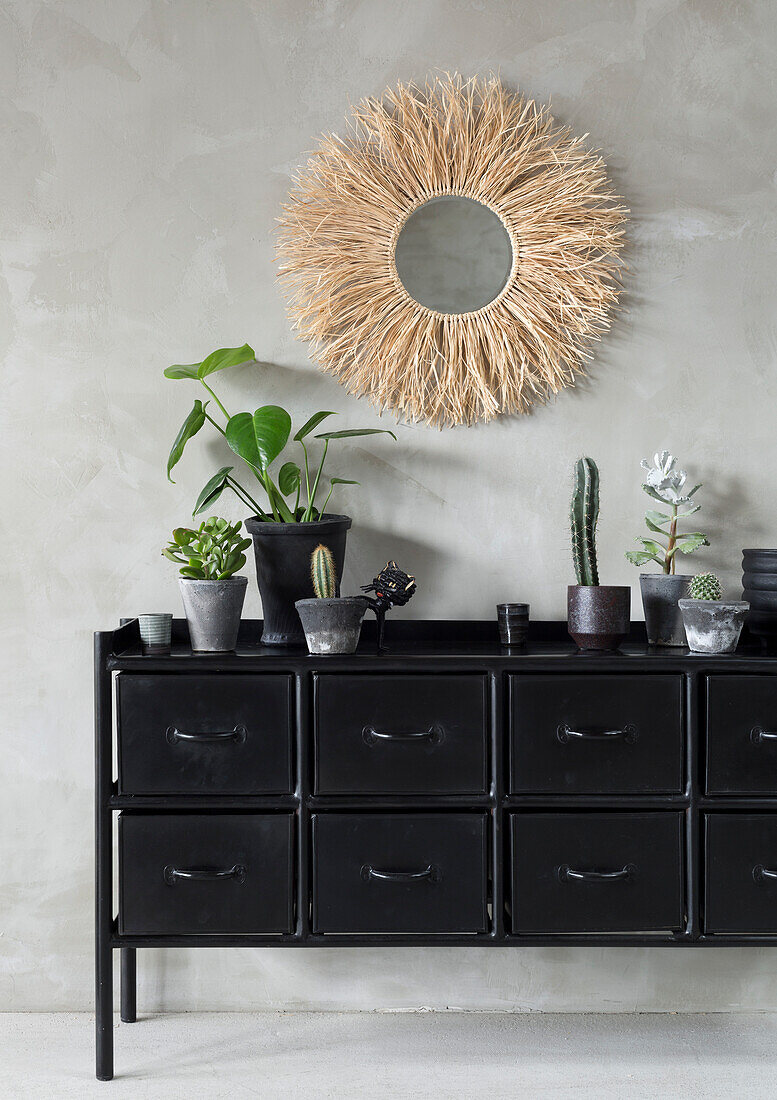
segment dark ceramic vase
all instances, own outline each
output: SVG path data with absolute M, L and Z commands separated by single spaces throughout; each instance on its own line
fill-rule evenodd
M 344 563 L 347 533 L 352 521 L 348 516 L 326 514 L 319 521 L 307 523 L 277 523 L 262 521 L 257 516 L 246 520 L 245 525 L 253 539 L 258 584 L 263 606 L 263 626 L 262 643 L 266 645 L 305 645 L 305 636 L 295 604 L 298 600 L 314 597 L 311 572 L 311 553 L 320 544 L 327 546 L 333 554 L 338 581 L 337 596 Z
M 592 586 L 570 585 L 568 589 L 567 607 L 568 611 L 568 632 L 581 650 L 614 650 L 628 636 L 630 627 L 630 607 L 631 589 L 627 586 Z
M 746 620 L 749 632 L 761 638 L 763 643 L 770 647 L 777 647 L 777 549 L 744 549 L 743 554 L 743 600 L 751 604 Z

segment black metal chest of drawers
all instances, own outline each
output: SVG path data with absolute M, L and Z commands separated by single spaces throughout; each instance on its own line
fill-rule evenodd
M 183 622 L 176 621 L 171 656 L 141 657 L 135 620 L 95 636 L 97 1076 L 113 1077 L 112 950 L 121 949 L 121 1019 L 134 1021 L 136 949 L 142 947 L 445 945 L 523 946 L 556 944 L 670 946 L 777 945 L 777 660 L 745 642 L 735 656 L 703 657 L 680 650 L 652 650 L 639 640 L 642 628 L 615 654 L 577 653 L 562 623 L 534 623 L 527 647 L 513 651 L 499 647 L 493 622 L 392 622 L 385 651 L 377 655 L 370 623 L 356 655 L 320 657 L 259 646 L 260 623 L 245 622 L 235 654 L 192 655 Z M 114 867 L 113 822 L 118 815 L 118 866 Z M 113 879 L 118 881 L 118 913 L 114 913 Z

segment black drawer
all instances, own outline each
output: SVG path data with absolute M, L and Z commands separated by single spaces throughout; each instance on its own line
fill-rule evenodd
M 313 928 L 318 933 L 484 933 L 487 924 L 486 901 L 487 836 L 485 814 L 470 813 L 442 814 L 320 814 L 313 815 Z
M 512 925 L 514 932 L 529 933 L 605 933 L 667 931 L 681 930 L 684 918 L 684 891 L 682 814 L 670 812 L 637 813 L 517 813 L 512 815 Z
M 777 795 L 777 677 L 768 675 L 714 676 L 707 677 L 707 792 L 711 794 L 756 794 Z
M 519 793 L 593 793 L 604 794 L 648 792 L 675 793 L 683 790 L 683 678 L 676 675 L 615 676 L 591 675 L 510 675 L 511 791 Z
M 293 923 L 292 858 L 293 819 L 291 815 L 217 814 L 166 815 L 123 813 L 119 819 L 119 927 L 122 934 L 181 934 L 276 933 L 291 932 Z
M 478 674 L 401 676 L 320 675 L 315 677 L 315 786 L 317 794 L 391 794 L 484 793 L 487 789 L 487 736 L 488 722 L 486 678 Z
M 777 933 L 777 814 L 735 814 L 713 813 L 706 816 L 705 843 L 706 882 L 704 923 L 706 933 Z
M 222 794 L 282 794 L 291 791 L 292 729 L 292 677 L 285 675 L 200 674 L 122 674 L 117 678 L 119 790 L 125 794 L 217 793 Z

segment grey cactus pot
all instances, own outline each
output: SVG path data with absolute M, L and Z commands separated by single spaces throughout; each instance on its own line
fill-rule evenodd
M 743 601 L 680 599 L 679 605 L 683 618 L 689 646 L 692 652 L 711 654 L 733 653 L 736 649 L 749 607 L 749 602 Z
M 235 649 L 247 584 L 245 575 L 220 580 L 178 579 L 189 631 L 192 650 L 199 652 L 227 652 Z
M 682 614 L 677 601 L 687 597 L 692 575 L 640 574 L 640 584 L 648 644 L 660 646 L 686 646 L 687 642 Z
M 355 652 L 360 636 L 362 621 L 369 603 L 364 596 L 319 598 L 297 600 L 295 604 L 304 630 L 309 652 L 313 654 L 349 654 Z

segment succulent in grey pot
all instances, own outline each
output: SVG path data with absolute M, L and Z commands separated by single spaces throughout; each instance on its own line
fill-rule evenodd
M 689 646 L 692 652 L 710 654 L 734 653 L 750 604 L 745 601 L 728 601 L 721 599 L 722 593 L 720 582 L 714 574 L 708 572 L 694 577 L 690 586 L 688 598 L 680 599 L 679 603 L 685 626 Z
M 251 545 L 251 540 L 240 536 L 241 522 L 231 525 L 224 519 L 212 517 L 202 522 L 198 530 L 180 528 L 174 529 L 172 540 L 161 552 L 170 560 L 181 566 L 179 584 L 190 636 L 192 650 L 199 652 L 227 652 L 235 649 L 247 584 L 247 577 L 234 575 L 246 562 L 244 550 Z
M 313 654 L 349 654 L 355 652 L 359 640 L 363 618 L 370 601 L 365 596 L 337 597 L 337 574 L 334 556 L 328 547 L 322 544 L 315 548 L 310 559 L 311 577 L 315 598 L 297 600 L 295 604 L 304 630 L 309 652 Z
M 631 589 L 627 586 L 607 586 L 599 584 L 595 537 L 599 506 L 599 473 L 595 462 L 589 457 L 578 459 L 575 468 L 575 480 L 570 512 L 573 559 L 578 584 L 568 587 L 567 605 L 568 611 L 568 632 L 581 650 L 615 650 L 630 631 L 630 603 Z
M 687 555 L 710 543 L 702 532 L 681 532 L 678 525 L 701 508 L 692 499 L 702 485 L 698 484 L 686 492 L 687 473 L 678 466 L 676 457 L 665 450 L 655 454 L 652 463 L 644 459 L 640 465 L 648 472 L 642 487 L 645 493 L 670 511 L 648 509 L 644 520 L 652 537 L 637 536 L 642 549 L 625 552 L 627 559 L 638 567 L 653 561 L 661 567 L 662 573 L 640 573 L 640 584 L 647 636 L 650 645 L 671 646 L 686 646 L 686 633 L 678 601 L 686 596 L 693 576 L 676 573 L 677 554 Z

